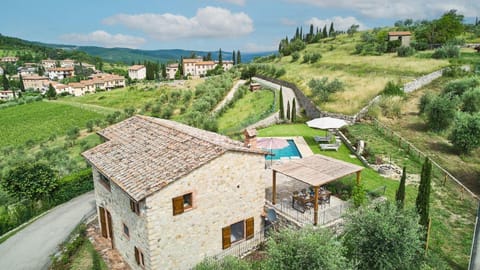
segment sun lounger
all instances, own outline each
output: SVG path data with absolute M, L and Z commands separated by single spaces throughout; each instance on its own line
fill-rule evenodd
M 315 142 L 319 143 L 322 142 L 328 142 L 326 143 L 330 142 L 331 138 L 331 136 L 329 135 L 327 136 L 314 136 L 314 138 Z
M 338 151 L 339 148 L 341 144 L 339 140 L 337 140 L 335 144 L 320 144 L 321 151 L 322 150 L 333 150 Z

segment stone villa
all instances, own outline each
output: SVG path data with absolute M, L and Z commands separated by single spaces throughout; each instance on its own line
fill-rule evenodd
M 187 58 L 182 60 L 184 76 L 192 76 L 196 77 L 205 76 L 209 70 L 213 70 L 220 63 L 217 61 L 203 61 L 202 58 Z M 233 66 L 233 61 L 222 61 L 222 66 L 225 71 L 230 70 Z
M 138 80 L 142 80 L 146 78 L 146 67 L 142 65 L 133 65 L 128 68 L 128 76 L 133 80 L 137 79 Z
M 264 159 L 265 152 L 218 134 L 202 130 L 172 121 L 143 116 L 135 116 L 102 130 L 98 133 L 106 142 L 82 154 L 92 166 L 98 217 L 103 237 L 110 239 L 113 247 L 117 250 L 132 269 L 190 269 L 203 259 L 257 238 L 263 230 L 262 214 L 265 202 Z

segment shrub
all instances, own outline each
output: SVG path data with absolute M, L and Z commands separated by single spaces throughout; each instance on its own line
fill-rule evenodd
M 267 250 L 268 258 L 265 264 L 265 269 L 269 270 L 278 269 L 347 269 L 351 268 L 344 254 L 344 248 L 333 234 L 326 229 L 307 227 L 299 230 L 290 228 L 286 228 L 275 234 L 267 241 Z
M 467 78 L 455 80 L 450 82 L 445 86 L 443 90 L 443 94 L 446 95 L 448 94 L 452 96 L 461 96 L 463 93 L 480 85 L 480 80 L 476 77 L 469 77 L 471 78 Z
M 454 126 L 452 132 L 449 137 L 450 142 L 452 143 L 455 149 L 462 153 L 469 153 L 476 148 L 480 147 L 480 113 L 476 113 L 475 115 L 471 115 L 466 113 L 458 113 L 456 117 L 454 122 Z
M 401 46 L 397 48 L 397 56 L 400 57 L 407 57 L 411 56 L 415 54 L 415 49 L 409 46 Z
M 438 59 L 451 58 L 459 58 L 460 56 L 460 50 L 457 46 L 453 45 L 444 45 L 444 46 L 438 49 L 436 49 L 432 55 L 432 58 Z
M 447 77 L 453 77 L 451 78 L 458 77 L 462 77 L 466 76 L 469 72 L 465 70 L 460 66 L 450 66 L 452 67 L 447 67 L 443 69 L 442 74 L 442 76 Z
M 296 62 L 300 57 L 300 53 L 299 52 L 295 52 L 291 54 L 292 58 L 292 62 Z
M 451 99 L 447 96 L 437 96 L 430 101 L 425 110 L 427 118 L 427 123 L 431 129 L 435 131 L 439 131 L 444 130 L 450 126 L 455 116 L 456 110 L 456 100 Z
M 424 113 L 427 107 L 431 101 L 435 96 L 430 92 L 426 92 L 421 96 L 419 104 L 419 113 L 422 114 Z
M 311 79 L 308 84 L 308 85 L 312 91 L 313 98 L 314 100 L 323 102 L 328 101 L 330 94 L 334 93 L 338 91 L 342 91 L 344 88 L 344 84 L 337 79 L 332 80 L 334 81 L 328 82 L 328 77 L 324 77 L 321 79 Z
M 366 201 L 367 203 L 366 192 L 362 184 L 357 184 L 353 189 L 352 194 L 353 202 L 354 206 L 358 208 L 359 207 L 365 205 Z
M 351 258 L 356 264 L 356 269 L 417 269 L 422 257 L 421 242 L 421 233 L 416 212 L 411 210 L 404 210 L 397 208 L 395 203 L 383 202 L 377 203 L 370 207 L 362 207 L 355 211 L 348 212 L 345 218 L 345 225 L 343 238 L 343 242 L 347 250 L 347 257 Z
M 400 84 L 397 84 L 392 81 L 389 81 L 385 86 L 382 92 L 383 95 L 398 96 L 405 96 L 405 94 L 403 90 L 402 89 Z
M 476 88 L 476 89 L 469 90 L 463 93 L 462 98 L 461 96 L 462 104 L 462 111 L 472 113 L 480 112 L 480 88 Z
M 248 263 L 243 260 L 237 258 L 232 256 L 226 256 L 226 257 L 220 260 L 210 259 L 205 259 L 193 268 L 195 270 L 218 270 L 222 269 L 241 270 L 247 270 L 251 269 Z
M 64 177 L 59 180 L 59 189 L 55 192 L 54 201 L 58 204 L 69 201 L 69 200 L 89 191 L 93 189 L 93 183 L 92 172 L 91 167 L 83 170 L 73 173 Z

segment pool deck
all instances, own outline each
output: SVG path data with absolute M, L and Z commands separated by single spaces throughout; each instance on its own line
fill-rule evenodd
M 302 136 L 295 136 L 293 137 L 273 137 L 287 140 L 293 140 L 296 146 L 302 157 L 302 158 L 314 155 L 312 151 Z M 272 138 L 270 137 L 257 137 L 260 138 Z

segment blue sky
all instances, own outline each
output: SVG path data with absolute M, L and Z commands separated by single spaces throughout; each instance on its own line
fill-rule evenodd
M 2 20 L 0 27 L 0 34 L 48 43 L 152 49 L 214 50 L 221 48 L 226 51 L 237 50 L 253 52 L 261 51 L 276 50 L 279 40 L 287 35 L 291 36 L 297 26 L 303 26 L 305 30 L 312 23 L 321 27 L 333 21 L 336 29 L 344 30 L 353 24 L 358 24 L 364 29 L 380 26 L 391 25 L 397 20 L 406 18 L 421 19 L 430 19 L 438 17 L 446 11 L 453 9 L 466 16 L 466 21 L 474 21 L 475 16 L 480 16 L 480 1 L 466 0 L 339 0 L 213 0 L 206 1 L 192 0 L 167 1 L 163 0 L 88 0 L 77 1 L 53 0 L 44 1 L 29 0 L 1 0 Z

